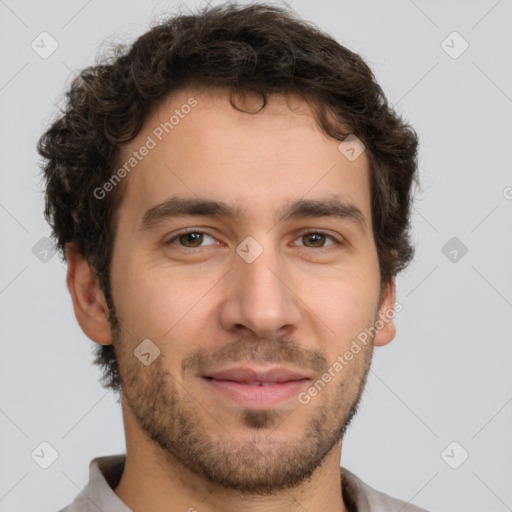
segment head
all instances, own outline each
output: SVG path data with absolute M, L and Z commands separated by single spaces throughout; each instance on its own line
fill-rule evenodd
M 65 110 L 42 137 L 37 148 L 45 159 L 46 213 L 57 244 L 69 266 L 68 283 L 78 321 L 86 334 L 98 344 L 95 362 L 103 368 L 103 385 L 121 393 L 130 420 L 167 456 L 214 483 L 246 492 L 267 492 L 296 485 L 310 475 L 342 437 L 359 403 L 375 345 L 384 345 L 394 337 L 395 275 L 407 265 L 413 254 L 408 232 L 412 183 L 417 169 L 417 139 L 414 131 L 390 108 L 369 67 L 361 58 L 291 12 L 269 5 L 225 5 L 171 18 L 148 31 L 127 48 L 119 48 L 103 62 L 80 72 L 68 90 Z M 306 378 L 296 397 L 265 408 L 239 404 L 212 385 L 211 373 L 242 364 L 292 367 Z M 348 349 L 354 354 L 346 363 L 339 360 Z M 371 335 L 351 349 L 370 327 Z M 310 392 L 319 378 L 326 386 Z M 148 365 L 138 358 L 142 349 Z

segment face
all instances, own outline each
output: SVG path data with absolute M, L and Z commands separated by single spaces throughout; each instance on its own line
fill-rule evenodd
M 179 461 L 192 472 L 214 483 L 246 493 L 268 493 L 297 485 L 312 474 L 339 442 L 359 400 L 369 368 L 374 344 L 384 344 L 394 336 L 392 321 L 365 343 L 353 341 L 393 305 L 393 292 L 379 305 L 380 279 L 377 255 L 372 234 L 368 161 L 364 153 L 352 162 L 338 149 L 339 142 L 325 136 L 316 125 L 307 103 L 294 96 L 272 96 L 260 114 L 242 113 L 230 106 L 228 92 L 187 90 L 175 93 L 150 114 L 141 133 L 121 153 L 121 165 L 137 151 L 141 157 L 126 178 L 126 189 L 116 219 L 116 235 L 111 268 L 112 296 L 119 328 L 113 332 L 127 419 L 156 444 L 172 465 Z M 258 110 L 257 100 L 246 96 L 244 110 Z

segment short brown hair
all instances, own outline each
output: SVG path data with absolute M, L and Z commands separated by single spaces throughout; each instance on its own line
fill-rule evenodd
M 393 111 L 370 69 L 361 58 L 312 25 L 300 19 L 288 9 L 264 4 L 240 5 L 227 3 L 219 6 L 203 8 L 196 13 L 170 17 L 141 36 L 129 47 L 120 46 L 100 63 L 85 69 L 74 79 L 67 93 L 65 109 L 39 140 L 38 151 L 44 158 L 43 170 L 46 188 L 45 215 L 64 261 L 66 244 L 73 242 L 96 273 L 110 310 L 111 325 L 115 326 L 114 306 L 111 295 L 109 270 L 115 233 L 114 216 L 123 194 L 123 186 L 116 187 L 104 199 L 98 199 L 93 192 L 112 177 L 121 146 L 137 136 L 149 111 L 170 93 L 189 86 L 222 87 L 232 92 L 255 91 L 262 95 L 264 108 L 268 94 L 296 92 L 313 105 L 318 124 L 326 134 L 341 141 L 351 132 L 365 144 L 370 166 L 372 220 L 381 276 L 381 290 L 390 283 L 395 274 L 407 266 L 413 255 L 409 234 L 411 183 L 416 178 L 418 141 L 415 131 Z M 95 363 L 103 366 L 105 386 L 118 391 L 120 387 L 114 347 L 98 345 Z

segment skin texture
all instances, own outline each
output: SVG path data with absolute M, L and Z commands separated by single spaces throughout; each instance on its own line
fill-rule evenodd
M 68 284 L 78 321 L 88 337 L 100 344 L 114 343 L 119 362 L 127 452 L 126 468 L 115 493 L 134 511 L 159 512 L 165 510 L 236 511 L 344 510 L 339 469 L 342 435 L 357 406 L 370 365 L 373 347 L 389 343 L 396 333 L 392 319 L 305 405 L 294 396 L 268 408 L 245 408 L 217 391 L 202 377 L 204 373 L 244 364 L 260 369 L 283 366 L 304 372 L 310 379 L 305 391 L 349 348 L 354 339 L 394 305 L 396 287 L 392 281 L 379 305 L 380 279 L 377 255 L 372 233 L 368 160 L 365 154 L 350 162 L 338 149 L 339 142 L 324 135 L 315 123 L 309 105 L 297 96 L 271 96 L 266 107 L 258 114 L 241 113 L 230 105 L 227 91 L 190 89 L 173 93 L 150 113 L 140 134 L 122 150 L 120 165 L 144 144 L 155 128 L 193 97 L 198 104 L 173 127 L 126 177 L 126 190 L 118 212 L 111 270 L 112 296 L 120 329 L 110 330 L 106 303 L 93 272 L 71 244 L 68 248 Z M 139 227 L 145 211 L 172 197 L 200 198 L 223 201 L 241 211 L 238 219 L 197 216 L 167 218 L 142 231 Z M 287 202 L 303 199 L 324 201 L 334 197 L 358 207 L 364 217 L 364 227 L 348 218 L 322 217 L 281 220 L 275 216 Z M 147 338 L 161 351 L 153 363 L 146 367 L 133 352 Z M 264 251 L 250 264 L 235 249 L 250 235 Z M 258 110 L 259 98 L 245 97 L 243 110 Z M 201 234 L 176 237 L 188 228 Z

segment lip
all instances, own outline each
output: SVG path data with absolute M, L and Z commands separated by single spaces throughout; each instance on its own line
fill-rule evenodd
M 308 385 L 311 380 L 308 375 L 286 368 L 280 367 L 264 370 L 247 367 L 238 367 L 215 372 L 211 372 L 202 376 L 204 382 L 214 391 L 246 408 L 266 408 L 275 406 L 295 396 Z
M 236 367 L 214 372 L 209 372 L 203 376 L 224 381 L 231 381 L 243 383 L 266 382 L 274 382 L 281 383 L 300 380 L 309 378 L 308 374 L 303 373 L 284 367 L 276 367 L 265 370 L 246 366 L 242 367 Z

